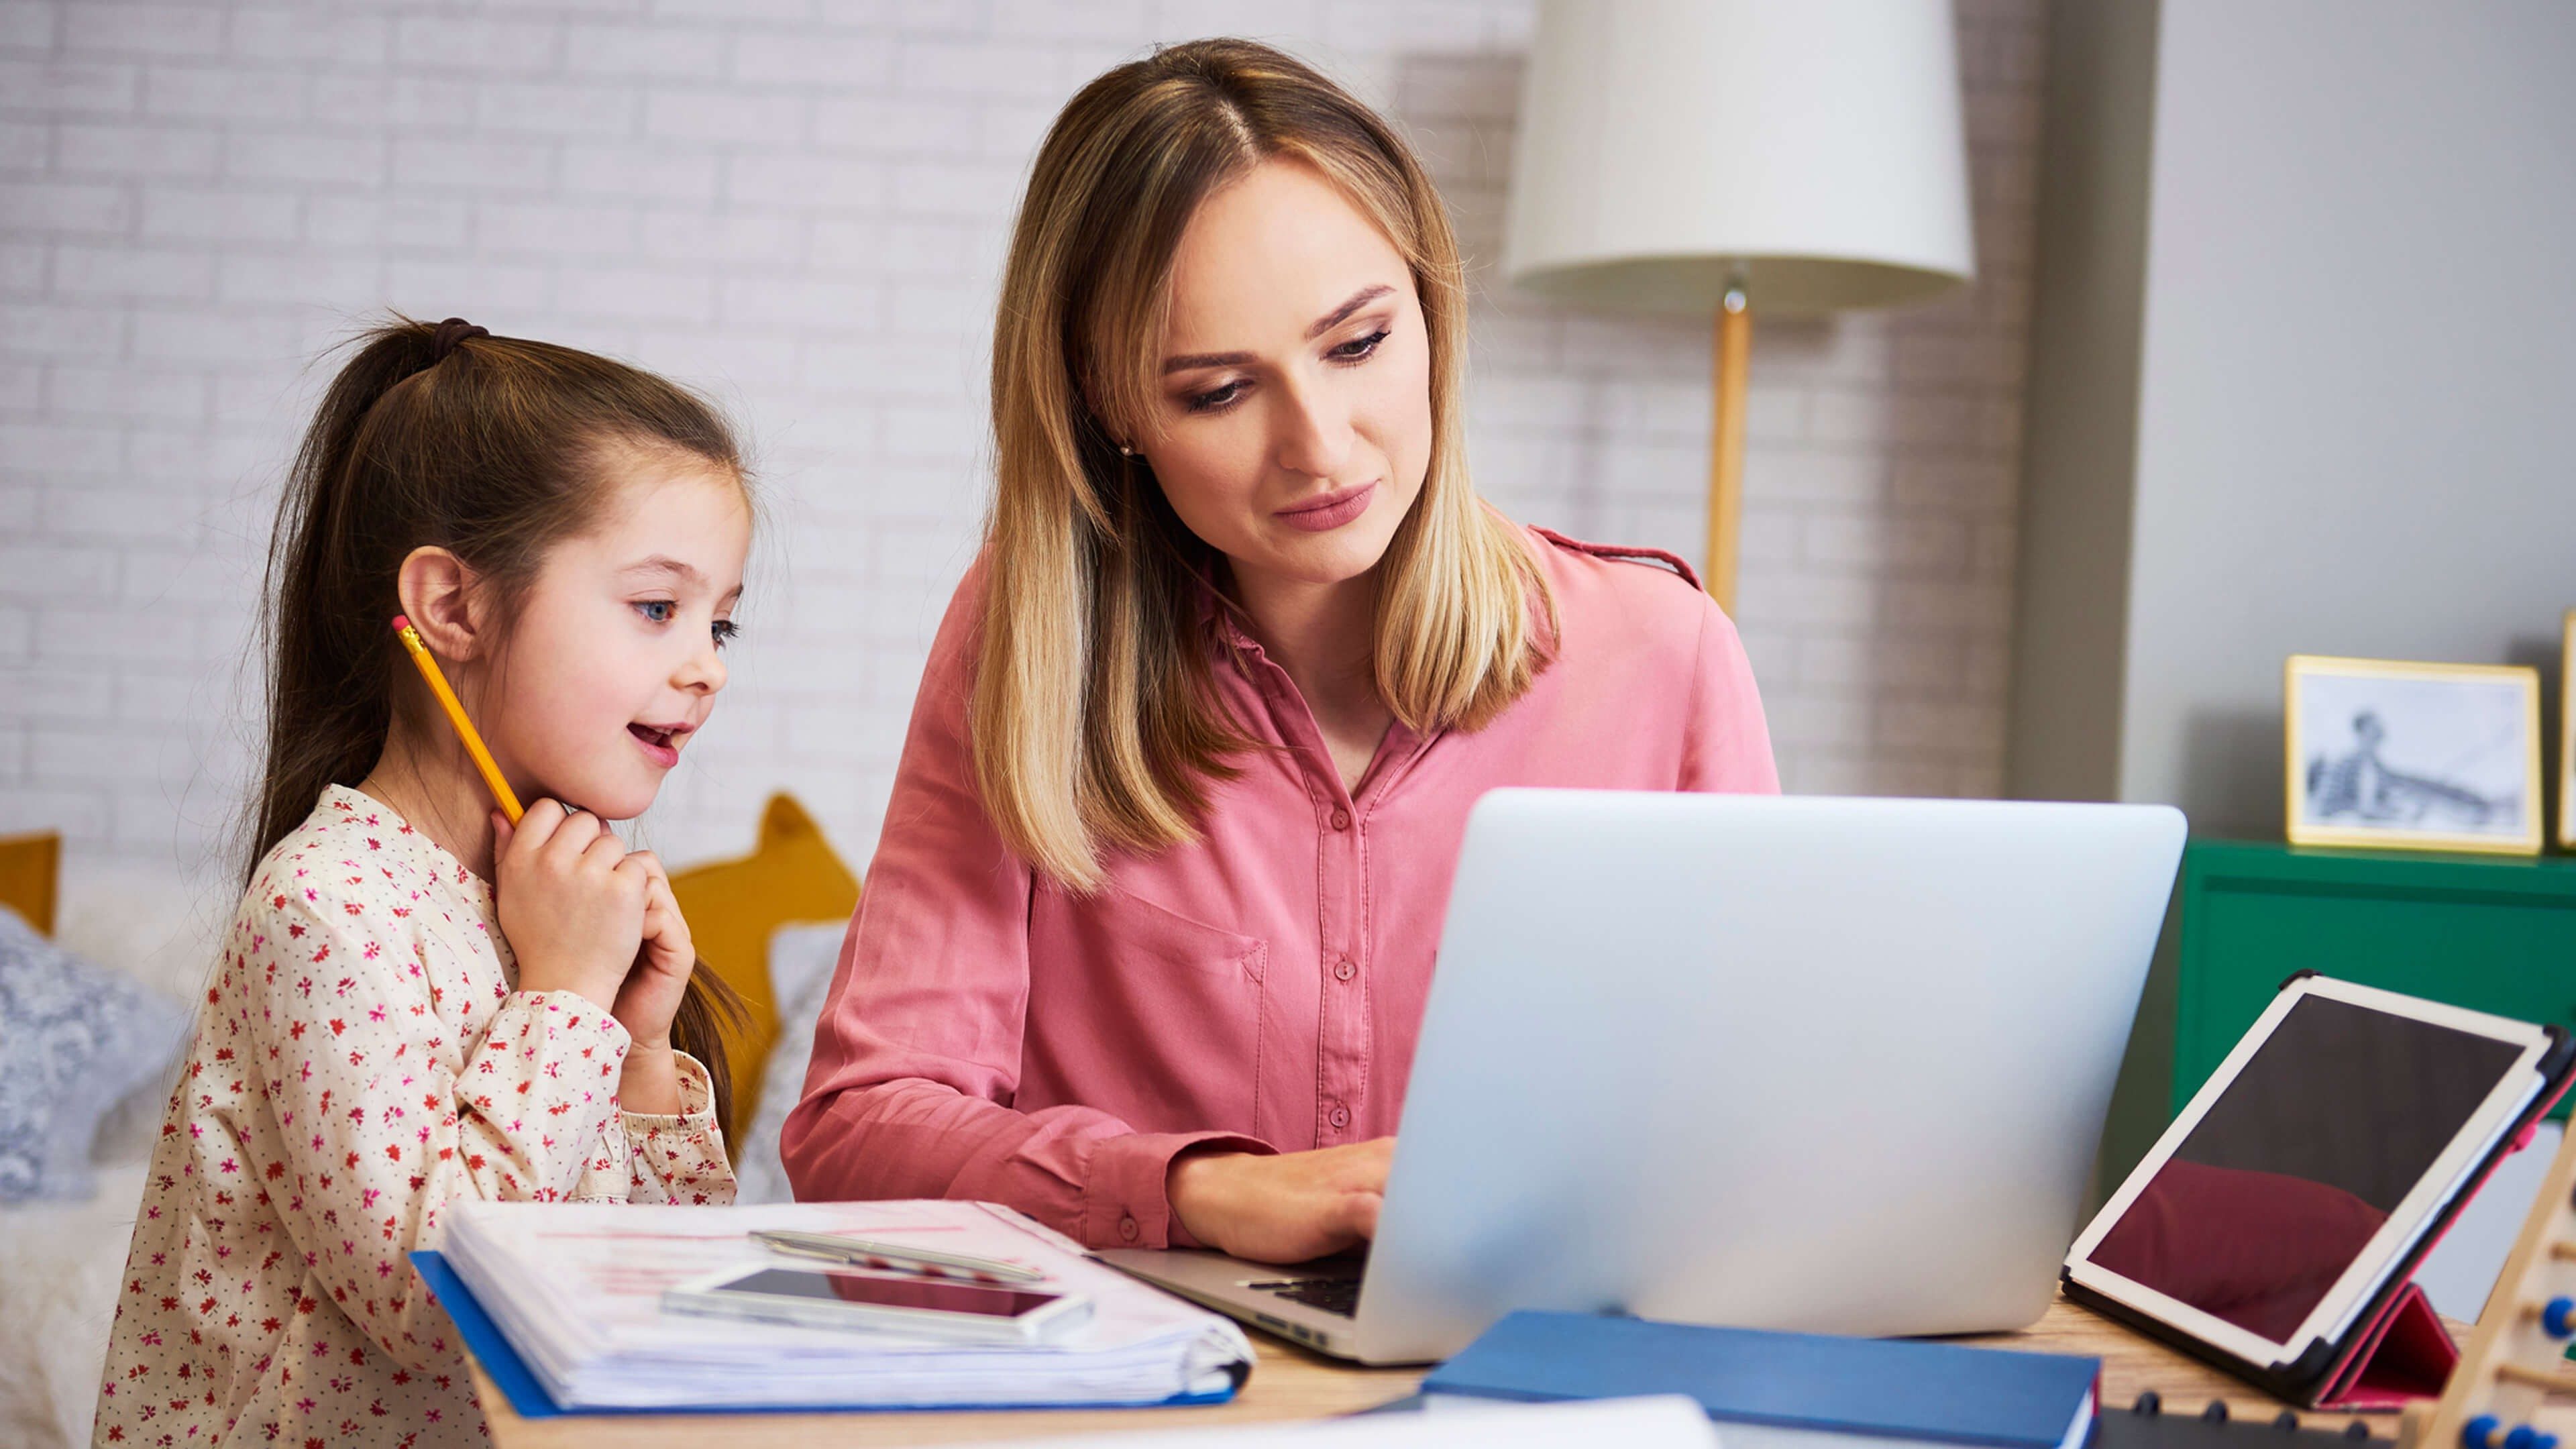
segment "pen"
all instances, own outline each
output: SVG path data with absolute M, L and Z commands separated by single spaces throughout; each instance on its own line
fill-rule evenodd
M 856 1266 L 943 1277 L 958 1276 L 1010 1283 L 1042 1282 L 1045 1275 L 1012 1263 L 843 1235 L 784 1230 L 756 1230 L 750 1236 L 773 1251 Z
M 407 617 L 399 614 L 392 622 L 400 638 L 429 687 L 444 708 L 462 742 L 509 822 L 515 826 L 523 817 L 523 809 L 433 658 Z

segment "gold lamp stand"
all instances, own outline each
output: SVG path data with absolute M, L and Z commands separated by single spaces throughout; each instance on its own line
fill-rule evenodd
M 1704 584 L 1710 596 L 1731 615 L 1735 607 L 1746 425 L 1746 379 L 1749 367 L 1752 324 L 1745 288 L 1738 284 L 1728 288 L 1716 317 L 1713 389 L 1715 413 L 1711 449 Z

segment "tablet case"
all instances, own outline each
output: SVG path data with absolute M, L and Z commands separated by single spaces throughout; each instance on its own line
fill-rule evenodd
M 1249 1376 L 1249 1364 L 1238 1366 L 1229 1385 L 1221 1391 L 1138 1403 L 915 1405 L 854 1404 L 846 1405 L 588 1407 L 563 1407 L 554 1401 L 461 1279 L 436 1250 L 419 1250 L 408 1255 L 435 1302 L 447 1314 L 471 1355 L 480 1363 L 520 1418 L 530 1420 L 570 1416 L 698 1415 L 754 1413 L 819 1414 L 823 1413 L 990 1412 L 1047 1409 L 1090 1408 L 1104 1409 L 1208 1405 L 1228 1402 Z
M 2537 1063 L 2543 1082 L 2540 1092 L 2398 1263 L 2341 1340 L 2320 1342 L 2288 1364 L 2259 1364 L 2203 1340 L 2190 1332 L 2073 1281 L 2069 1268 L 2060 1268 L 2066 1296 L 2243 1378 L 2281 1399 L 2326 1410 L 2396 1410 L 2412 1399 L 2438 1397 L 2459 1357 L 2459 1347 L 2411 1276 L 2503 1159 L 2531 1143 L 2538 1123 L 2568 1090 L 2576 1063 L 2576 1038 L 2555 1025 L 2544 1025 L 2550 1044 Z M 2284 980 L 2281 990 L 2318 973 L 2304 970 Z

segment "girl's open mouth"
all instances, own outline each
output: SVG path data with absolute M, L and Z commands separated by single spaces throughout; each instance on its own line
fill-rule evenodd
M 686 726 L 655 726 L 631 722 L 626 728 L 651 760 L 664 769 L 676 764 L 679 751 L 679 740 L 687 731 Z

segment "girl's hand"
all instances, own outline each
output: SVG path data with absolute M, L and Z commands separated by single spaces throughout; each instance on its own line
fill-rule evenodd
M 531 991 L 570 990 L 607 1010 L 614 1010 L 641 946 L 651 876 L 644 868 L 629 866 L 623 844 L 590 813 L 570 813 L 554 800 L 539 800 L 515 827 L 494 812 L 497 906 L 501 928 L 516 959 L 519 989 Z
M 1385 1137 L 1345 1146 L 1268 1156 L 1220 1151 L 1185 1153 L 1174 1160 L 1167 1175 L 1167 1198 L 1173 1215 L 1196 1240 L 1234 1256 L 1260 1262 L 1296 1263 L 1341 1251 L 1373 1238 L 1396 1139 Z
M 628 854 L 620 867 L 641 870 L 648 882 L 642 919 L 641 950 L 614 1003 L 613 1013 L 641 1048 L 668 1048 L 671 1024 L 684 996 L 696 959 L 689 930 L 670 887 L 667 872 L 653 852 L 639 851 Z

